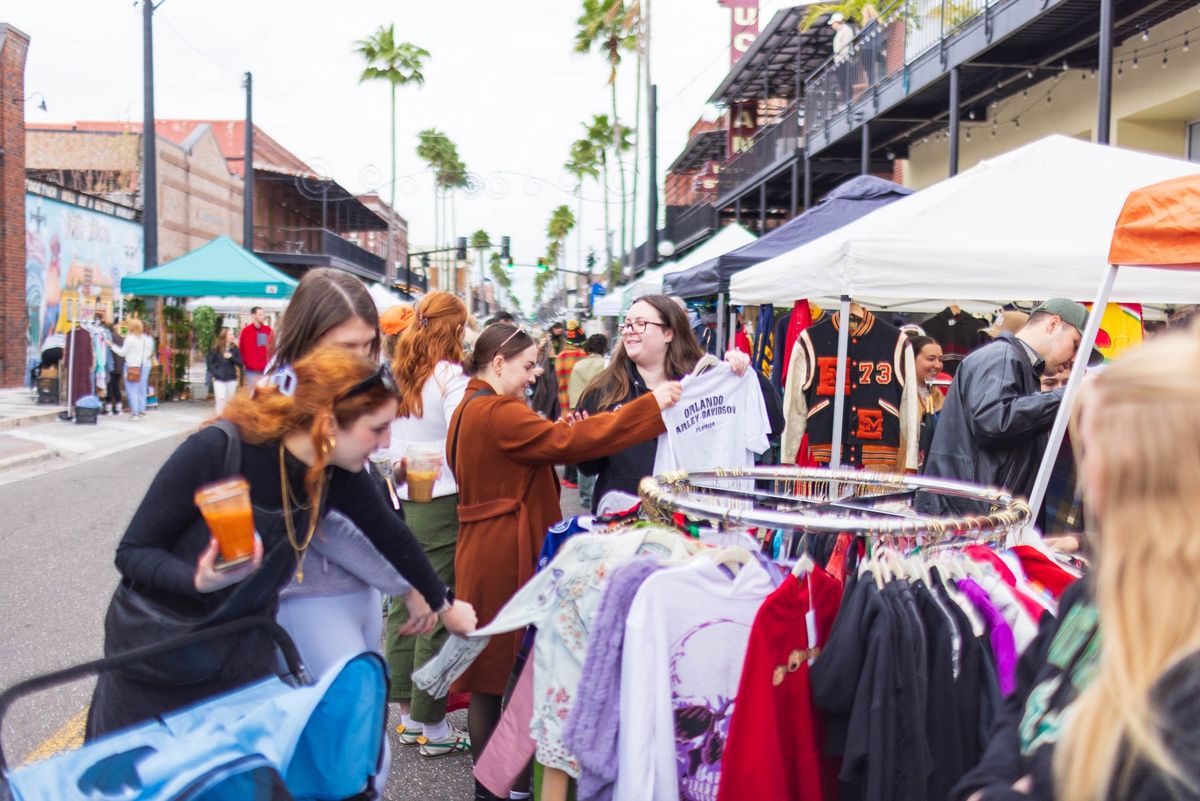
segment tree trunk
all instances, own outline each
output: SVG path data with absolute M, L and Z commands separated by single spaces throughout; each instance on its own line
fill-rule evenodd
M 641 109 L 642 91 L 642 72 L 643 62 L 641 49 L 639 46 L 637 60 L 637 74 L 635 100 L 634 121 L 632 185 L 630 205 L 631 211 L 629 222 L 629 237 L 630 247 L 637 249 L 637 231 L 638 209 L 637 203 L 639 184 L 640 144 L 641 140 L 640 133 L 642 129 Z
M 395 204 L 396 178 L 396 85 L 391 84 L 391 135 L 390 140 L 391 162 L 391 178 L 387 234 L 385 276 L 389 281 L 394 277 L 393 258 L 393 223 Z
M 613 117 L 614 148 L 618 163 L 620 198 L 620 249 L 622 264 L 622 277 L 623 275 L 623 263 L 627 250 L 626 236 L 627 204 L 627 193 L 624 157 L 620 147 L 621 135 L 621 128 L 617 115 L 617 89 L 615 79 L 611 85 L 611 101 Z
M 602 176 L 603 186 L 604 232 L 606 261 L 604 272 L 609 275 L 610 283 L 609 291 L 617 286 L 619 279 L 619 269 L 614 269 L 611 237 L 608 181 L 607 158 L 602 155 Z

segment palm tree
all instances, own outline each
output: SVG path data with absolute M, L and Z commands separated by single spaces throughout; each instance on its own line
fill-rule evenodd
M 810 6 L 800 25 L 801 31 L 806 31 L 823 18 L 836 12 L 843 14 L 846 20 L 860 30 L 868 20 L 879 16 L 875 6 L 873 0 L 839 0 L 835 2 L 824 2 Z
M 609 122 L 607 115 L 594 115 L 591 124 L 584 124 L 587 138 L 592 144 L 598 154 L 604 191 L 606 265 L 610 273 L 610 288 L 619 284 L 621 275 L 620 262 L 613 258 L 611 243 L 608 236 L 610 228 L 608 216 L 608 191 L 609 187 L 607 151 L 611 147 L 618 153 L 630 147 L 628 130 L 623 128 L 616 132 Z
M 393 221 L 395 214 L 396 168 L 396 87 L 409 84 L 424 85 L 423 64 L 430 56 L 429 52 L 410 43 L 395 41 L 394 25 L 382 26 L 371 36 L 356 43 L 356 52 L 362 56 L 367 64 L 360 76 L 359 83 L 371 80 L 384 80 L 390 84 L 391 107 L 391 134 L 390 141 L 391 163 L 391 176 L 389 202 L 388 234 L 386 247 L 387 273 L 389 279 L 393 274 Z
M 617 155 L 621 196 L 621 253 L 626 252 L 626 207 L 628 197 L 623 153 L 630 147 L 621 143 L 627 141 L 627 129 L 619 123 L 617 100 L 617 75 L 623 52 L 632 52 L 637 48 L 640 25 L 640 6 L 636 0 L 626 7 L 625 0 L 583 0 L 583 11 L 577 21 L 576 52 L 587 53 L 595 46 L 606 58 L 610 67 L 608 82 L 610 89 L 612 125 L 610 142 Z
M 484 262 L 485 254 L 492 246 L 489 235 L 484 229 L 479 229 L 472 234 L 469 239 L 469 247 L 476 250 L 478 254 L 479 260 L 480 277 L 481 281 L 485 279 L 486 275 Z M 467 281 L 468 294 L 471 290 L 471 280 Z M 468 306 L 474 313 L 473 303 L 468 302 Z
M 445 231 L 439 229 L 439 198 L 443 206 L 448 198 L 452 200 L 453 190 L 467 185 L 467 168 L 458 153 L 456 145 L 443 133 L 434 127 L 419 131 L 416 155 L 427 163 L 433 173 L 435 240 L 440 244 Z M 441 215 L 441 229 L 448 227 L 444 208 Z
M 575 179 L 575 192 L 578 210 L 577 221 L 577 267 L 582 267 L 583 229 L 583 210 L 582 189 L 585 179 L 599 177 L 599 161 L 596 149 L 589 139 L 580 139 L 571 144 L 569 159 L 563 166 Z

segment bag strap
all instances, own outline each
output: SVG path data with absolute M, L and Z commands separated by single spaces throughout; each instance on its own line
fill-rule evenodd
M 225 455 L 223 477 L 239 474 L 241 466 L 241 443 L 240 434 L 237 428 L 231 421 L 222 418 L 215 421 L 212 425 L 225 433 L 228 439 Z
M 466 405 L 472 400 L 481 396 L 493 396 L 497 394 L 495 391 L 489 388 L 483 388 L 475 391 L 463 404 L 453 434 L 450 449 L 447 456 L 452 471 L 456 476 L 457 450 L 462 420 L 465 410 Z

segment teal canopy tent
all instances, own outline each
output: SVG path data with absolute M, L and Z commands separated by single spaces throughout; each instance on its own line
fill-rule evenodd
M 273 267 L 224 235 L 197 249 L 160 266 L 122 279 L 121 293 L 143 296 L 182 297 L 215 296 L 231 297 L 289 298 L 297 285 L 296 281 Z

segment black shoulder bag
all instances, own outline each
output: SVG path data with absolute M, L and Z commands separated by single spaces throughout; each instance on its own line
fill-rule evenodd
M 274 547 L 266 554 L 258 571 L 238 584 L 213 594 L 209 600 L 216 604 L 199 604 L 189 613 L 170 608 L 155 597 L 156 593 L 126 578 L 122 579 L 111 600 L 105 619 L 105 657 L 112 657 L 135 649 L 163 643 L 215 625 L 270 610 L 273 618 L 273 606 L 277 600 L 282 578 L 295 569 L 295 557 L 290 547 Z M 195 643 L 122 667 L 120 673 L 136 680 L 163 685 L 191 685 L 210 679 L 218 673 L 241 641 L 237 638 Z M 241 464 L 240 438 L 236 427 L 225 419 L 213 424 L 228 436 L 222 477 L 238 474 Z M 181 542 L 208 542 L 210 536 L 205 521 L 200 517 L 180 538 Z

